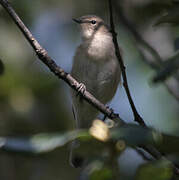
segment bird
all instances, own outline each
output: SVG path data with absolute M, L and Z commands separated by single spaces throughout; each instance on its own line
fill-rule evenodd
M 77 48 L 74 56 L 71 74 L 80 84 L 78 90 L 83 93 L 87 90 L 97 99 L 104 104 L 108 103 L 114 96 L 118 87 L 120 80 L 121 72 L 120 68 L 119 63 L 115 54 L 115 48 L 113 42 L 113 38 L 110 29 L 103 19 L 95 15 L 86 15 L 79 18 L 73 20 L 78 23 L 80 28 L 82 40 L 81 44 Z M 96 119 L 99 113 L 97 109 L 77 95 L 76 91 L 71 90 L 72 104 L 77 129 L 89 128 L 91 125 L 94 119 Z

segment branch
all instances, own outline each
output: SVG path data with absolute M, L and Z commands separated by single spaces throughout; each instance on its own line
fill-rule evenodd
M 64 71 L 61 67 L 57 66 L 57 65 L 53 59 L 49 56 L 47 52 L 39 43 L 33 36 L 26 26 L 24 24 L 22 21 L 11 6 L 9 2 L 6 0 L 0 0 L 0 4 L 3 6 L 15 23 L 19 28 L 24 35 L 25 37 L 31 45 L 39 59 L 45 64 L 46 64 L 51 71 L 52 72 L 60 79 L 61 79 L 67 83 L 70 87 L 77 91 L 78 91 L 79 86 L 79 82 L 74 79 L 70 74 Z M 80 94 L 87 102 L 91 104 L 101 112 L 110 118 L 113 119 L 120 116 L 117 114 L 113 113 L 113 110 L 108 108 L 102 103 L 98 100 L 90 93 L 87 91 L 86 91 L 82 94 L 81 92 Z
M 165 60 L 163 64 L 155 76 L 154 75 L 153 82 L 156 83 L 164 81 L 176 72 L 177 72 L 177 71 L 179 68 L 179 51 L 175 52 L 175 54 L 167 60 L 166 61 Z
M 122 73 L 123 81 L 123 85 L 125 89 L 130 105 L 133 112 L 134 118 L 134 120 L 140 124 L 140 125 L 145 126 L 146 126 L 145 122 L 144 121 L 139 114 L 140 113 L 138 113 L 132 98 L 131 95 L 128 84 L 126 72 L 124 63 L 120 52 L 118 43 L 117 38 L 117 33 L 115 31 L 115 27 L 113 19 L 113 13 L 112 4 L 111 0 L 107 0 L 109 1 L 110 20 L 111 31 L 113 38 L 113 44 L 114 42 L 116 56 L 119 62 Z

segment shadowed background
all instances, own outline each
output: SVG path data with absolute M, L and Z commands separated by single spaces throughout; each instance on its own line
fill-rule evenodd
M 0 77 L 0 136 L 23 136 L 46 132 L 64 132 L 73 129 L 74 125 L 71 109 L 71 100 L 69 92 L 69 87 L 63 82 L 59 80 L 36 58 L 35 54 L 21 33 L 1 6 L 0 9 L 0 58 L 4 65 L 4 72 Z M 153 58 L 144 47 L 139 51 L 138 42 L 129 29 L 125 26 L 120 18 L 119 10 L 133 24 L 133 28 L 153 47 L 164 60 L 166 60 L 171 57 L 179 46 L 178 41 L 179 27 L 168 25 L 153 26 L 157 21 L 162 13 L 170 5 L 168 1 L 162 2 L 149 0 L 144 2 L 135 0 L 124 0 L 115 3 L 116 10 L 115 15 L 115 20 L 117 27 L 118 38 L 124 59 L 130 88 L 134 101 L 139 112 L 147 124 L 162 132 L 178 135 L 179 124 L 178 120 L 179 112 L 179 108 L 177 100 L 167 90 L 164 83 L 155 84 L 151 82 L 155 72 L 144 61 L 144 59 L 153 60 Z M 76 48 L 80 42 L 80 35 L 78 27 L 72 20 L 73 18 L 88 14 L 95 14 L 104 18 L 109 24 L 109 17 L 107 1 L 83 0 L 74 1 L 70 0 L 51 1 L 43 0 L 30 1 L 26 0 L 13 0 L 12 4 L 16 11 L 27 26 L 43 47 L 47 50 L 49 54 L 65 71 L 70 72 L 71 68 L 73 55 Z M 0 179 L 5 180 L 39 180 L 76 179 L 79 175 L 79 170 L 70 167 L 68 161 L 68 146 L 43 155 L 36 156 L 0 151 Z M 124 173 L 126 179 L 131 179 L 138 165 L 143 162 L 141 157 L 129 148 L 119 160 L 121 171 L 121 178 Z M 128 122 L 133 122 L 133 116 L 125 93 L 123 88 L 119 87 L 115 97 L 110 105 L 122 118 Z M 174 89 L 179 91 L 178 86 Z M 125 173 L 126 169 L 129 173 Z

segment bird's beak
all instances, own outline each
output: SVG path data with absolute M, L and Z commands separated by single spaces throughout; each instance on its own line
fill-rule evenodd
M 74 19 L 72 20 L 79 24 L 81 24 L 83 22 L 79 19 L 72 18 Z

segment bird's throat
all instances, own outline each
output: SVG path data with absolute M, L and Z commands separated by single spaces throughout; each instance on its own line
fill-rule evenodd
M 94 36 L 93 38 L 88 41 L 89 45 L 88 46 L 88 56 L 93 59 L 96 60 L 104 60 L 108 59 L 111 54 L 111 49 L 112 51 L 111 47 L 113 47 L 112 38 L 109 34 L 105 34 L 100 32 L 97 32 Z

